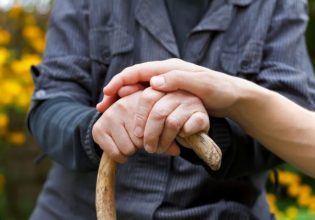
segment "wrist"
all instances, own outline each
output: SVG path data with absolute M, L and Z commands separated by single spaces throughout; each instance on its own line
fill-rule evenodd
M 274 92 L 257 85 L 254 83 L 246 80 L 240 79 L 240 82 L 236 83 L 235 86 L 236 87 L 235 92 L 236 96 L 236 100 L 232 107 L 229 109 L 229 113 L 228 117 L 242 125 L 242 124 L 246 124 L 248 120 L 251 120 L 251 117 L 255 115 L 258 109 L 262 109 L 266 108 L 266 102 L 272 99 Z

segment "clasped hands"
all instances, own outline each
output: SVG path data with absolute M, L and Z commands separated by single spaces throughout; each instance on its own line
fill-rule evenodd
M 209 120 L 208 115 L 200 99 L 193 95 L 187 92 L 181 91 L 166 93 L 160 92 L 149 87 L 143 90 L 140 90 L 124 96 L 119 99 L 106 109 L 94 126 L 92 132 L 94 140 L 111 158 L 120 163 L 126 162 L 127 158 L 135 153 L 139 149 L 143 147 L 149 153 L 166 153 L 170 155 L 178 155 L 180 152 L 179 148 L 174 141 L 177 135 L 186 136 L 202 131 L 207 131 L 209 128 Z
M 149 153 L 164 153 L 175 156 L 180 154 L 180 149 L 175 142 L 176 135 L 184 136 L 188 136 L 198 132 L 209 130 L 209 118 L 206 110 L 201 100 L 194 95 L 188 92 L 180 90 L 171 92 L 163 92 L 155 90 L 150 87 L 145 88 L 140 84 L 122 85 L 117 92 L 111 96 L 104 96 L 104 100 L 97 106 L 97 110 L 104 113 L 93 126 L 92 133 L 94 141 L 102 148 L 104 152 L 117 162 L 122 163 L 126 162 L 129 156 L 133 155 L 137 150 L 142 148 Z M 128 71 L 127 67 L 124 71 Z
M 140 148 L 144 148 L 148 153 L 165 153 L 171 155 L 178 155 L 180 151 L 174 140 L 177 135 L 188 136 L 201 131 L 208 131 L 210 126 L 208 115 L 219 117 L 228 117 L 237 121 L 249 91 L 255 91 L 255 85 L 248 81 L 222 73 L 178 59 L 170 59 L 162 61 L 154 61 L 135 65 L 127 68 L 115 76 L 104 89 L 104 98 L 97 106 L 97 110 L 104 113 L 95 124 L 92 131 L 94 141 L 115 161 L 123 163 Z M 146 88 L 140 83 L 150 83 L 150 87 Z

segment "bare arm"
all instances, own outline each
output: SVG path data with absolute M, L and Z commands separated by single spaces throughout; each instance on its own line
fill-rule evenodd
M 278 94 L 257 86 L 254 84 L 248 87 L 240 88 L 240 91 L 235 91 L 240 94 L 240 100 L 235 107 L 235 111 L 231 113 L 231 118 L 236 121 L 252 136 L 274 153 L 286 161 L 292 164 L 314 178 L 315 176 L 315 113 L 309 111 L 297 105 L 289 100 Z
M 277 93 L 266 89 L 246 80 L 229 76 L 224 74 L 212 71 L 203 71 L 205 72 L 185 74 L 177 72 L 170 72 L 161 77 L 154 77 L 151 81 L 151 86 L 156 89 L 168 90 L 177 89 L 181 89 L 186 90 L 199 96 L 203 101 L 210 112 L 218 116 L 222 116 L 229 117 L 241 125 L 249 135 L 256 139 L 271 151 L 286 161 L 292 164 L 311 176 L 315 178 L 315 113 L 314 113 L 303 108 Z M 230 88 L 224 91 L 219 88 Z
M 114 83 L 110 84 L 104 91 L 109 94 L 117 92 L 119 89 L 127 91 L 129 87 L 122 87 L 139 81 L 147 81 L 151 79 L 151 87 L 157 90 L 166 91 L 184 90 L 192 93 L 200 98 L 203 102 L 209 114 L 220 117 L 229 117 L 238 123 L 253 137 L 278 156 L 302 170 L 310 176 L 315 177 L 315 113 L 309 111 L 299 106 L 282 96 L 248 81 L 210 70 L 194 65 L 189 65 L 185 62 L 183 66 L 183 61 L 173 59 L 165 61 L 144 63 L 126 69 L 114 79 Z

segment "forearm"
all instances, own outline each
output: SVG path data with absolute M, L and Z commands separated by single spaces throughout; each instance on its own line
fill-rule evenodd
M 51 158 L 57 162 L 70 169 L 83 171 L 96 169 L 98 164 L 98 155 L 92 141 L 90 131 L 89 132 L 90 126 L 89 125 L 96 113 L 95 109 L 75 102 L 68 98 L 57 98 L 55 99 L 47 100 L 36 106 L 31 112 L 29 116 L 29 126 L 33 136 L 40 145 L 45 153 Z
M 282 96 L 276 93 L 250 83 L 248 83 L 248 86 L 240 89 L 240 99 L 235 106 L 234 112 L 231 114 L 231 118 L 240 124 L 246 131 L 250 135 L 257 140 L 271 151 L 286 161 L 294 165 L 303 170 L 312 176 L 315 176 L 315 167 L 314 163 L 315 155 L 315 114 L 299 106 Z

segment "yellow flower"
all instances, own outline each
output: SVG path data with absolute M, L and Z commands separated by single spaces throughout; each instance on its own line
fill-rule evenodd
M 7 126 L 9 122 L 9 119 L 7 115 L 3 113 L 0 113 L 0 128 L 8 127 Z
M 27 110 L 30 104 L 30 98 L 31 94 L 27 93 L 24 93 L 22 94 L 18 96 L 17 95 L 16 105 L 20 107 L 25 110 Z
M 0 44 L 5 45 L 3 44 L 8 44 L 10 42 L 11 38 L 10 33 L 7 31 L 3 29 L 0 29 Z
M 5 135 L 6 131 L 7 133 L 7 128 L 9 123 L 9 119 L 7 115 L 3 113 L 0 113 L 0 135 Z
M 36 20 L 34 16 L 32 15 L 28 15 L 30 14 L 26 15 L 26 16 L 24 20 L 26 25 L 35 25 L 36 24 Z
M 294 183 L 290 185 L 287 190 L 288 194 L 292 197 L 296 197 L 298 196 L 300 191 L 300 187 L 299 184 L 295 183 Z
M 315 213 L 315 202 L 313 199 L 313 202 L 309 205 L 309 209 L 310 213 L 314 215 Z
M 14 19 L 20 17 L 23 12 L 23 9 L 21 5 L 19 4 L 15 4 L 10 10 L 8 14 L 9 17 Z
M 267 201 L 269 205 L 271 213 L 275 214 L 279 212 L 278 208 L 276 204 L 276 196 L 274 194 L 268 193 L 267 196 Z
M 300 195 L 309 196 L 312 194 L 312 188 L 308 185 L 304 184 L 300 186 Z
M 42 30 L 37 26 L 33 25 L 29 25 L 31 26 L 26 26 L 23 30 L 23 36 L 27 39 L 32 40 L 36 40 L 40 38 L 43 38 L 44 34 Z
M 21 95 L 19 94 L 23 91 L 22 90 L 21 86 L 18 81 L 14 80 L 10 80 L 12 79 L 8 80 L 5 80 L 2 85 L 2 91 L 3 91 L 5 95 L 14 96 L 12 97 L 16 96 Z
M 13 132 L 9 134 L 9 142 L 15 145 L 21 145 L 25 142 L 26 138 L 24 133 L 20 132 Z
M 298 214 L 298 210 L 297 208 L 293 206 L 289 206 L 286 211 L 286 214 L 289 219 L 295 219 Z
M 2 192 L 5 184 L 5 176 L 1 174 L 0 175 L 0 192 Z
M 310 205 L 313 201 L 311 196 L 310 195 L 306 195 L 300 194 L 297 199 L 298 204 L 301 206 L 306 207 Z
M 281 185 L 288 185 L 296 183 L 299 183 L 301 179 L 300 176 L 292 172 L 288 171 L 279 171 L 279 181 Z
M 30 55 L 25 55 L 20 59 L 22 60 L 16 60 L 11 63 L 11 68 L 15 74 L 22 75 L 28 74 L 30 70 L 31 65 L 35 65 L 40 63 L 41 62 L 41 58 L 37 55 L 29 54 Z
M 5 106 L 11 104 L 13 101 L 13 97 L 10 95 L 2 95 L 0 101 L 0 106 Z
M 7 60 L 9 56 L 9 51 L 5 48 L 0 48 L 0 66 L 2 66 Z
M 276 201 L 276 196 L 275 195 L 271 193 L 267 193 L 267 201 L 270 203 L 275 203 Z
M 35 39 L 32 41 L 31 42 L 32 47 L 38 52 L 40 53 L 44 53 L 43 52 L 45 48 L 45 39 L 43 38 L 37 38 L 39 39 Z

